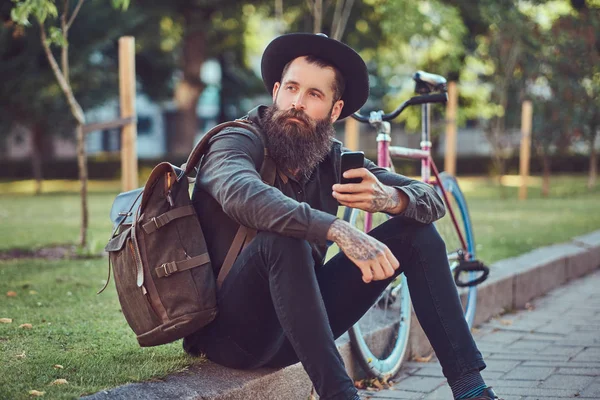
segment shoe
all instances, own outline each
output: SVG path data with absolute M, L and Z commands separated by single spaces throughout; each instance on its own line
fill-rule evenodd
M 491 387 L 486 387 L 483 391 L 479 396 L 466 399 L 463 400 L 502 400 L 495 393 L 492 389 Z

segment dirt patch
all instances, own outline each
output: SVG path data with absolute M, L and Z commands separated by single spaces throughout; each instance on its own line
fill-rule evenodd
M 76 246 L 70 245 L 55 245 L 34 250 L 18 249 L 11 249 L 4 251 L 0 251 L 0 260 L 22 259 L 27 258 L 32 258 L 52 260 L 83 258 L 90 258 L 94 256 L 77 254 L 76 250 Z

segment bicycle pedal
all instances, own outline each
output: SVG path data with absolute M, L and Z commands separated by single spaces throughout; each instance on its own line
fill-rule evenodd
M 485 281 L 489 274 L 489 268 L 480 261 L 478 260 L 461 260 L 458 265 L 454 270 L 454 276 L 455 282 L 458 287 L 470 287 L 475 286 Z M 483 272 L 480 276 L 470 281 L 465 282 L 460 280 L 459 275 L 463 272 L 467 272 L 471 273 L 478 272 Z

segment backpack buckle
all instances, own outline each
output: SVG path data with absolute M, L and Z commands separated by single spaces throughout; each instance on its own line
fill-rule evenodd
M 159 269 L 162 269 L 164 272 L 164 277 L 167 277 L 171 275 L 169 272 L 168 268 L 167 270 L 167 264 L 169 263 L 163 263 Z

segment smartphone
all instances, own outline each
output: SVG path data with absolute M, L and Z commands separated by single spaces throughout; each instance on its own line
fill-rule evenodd
M 364 167 L 364 152 L 360 151 L 351 151 L 349 152 L 344 152 L 341 154 L 340 183 L 342 184 L 355 183 L 359 183 L 363 180 L 360 178 L 353 178 L 349 179 L 343 177 L 343 173 L 348 170 L 353 169 L 360 168 Z

